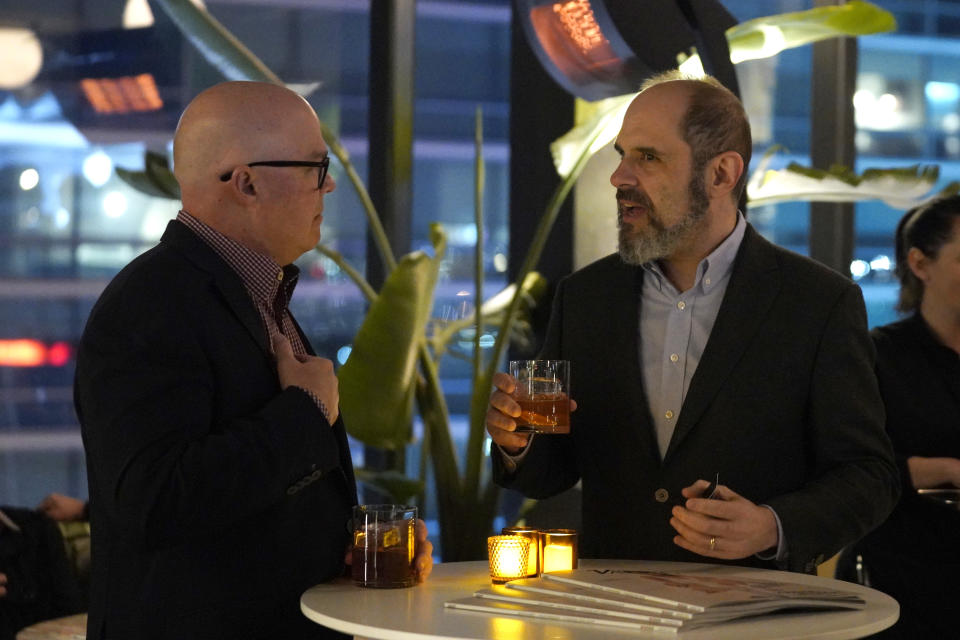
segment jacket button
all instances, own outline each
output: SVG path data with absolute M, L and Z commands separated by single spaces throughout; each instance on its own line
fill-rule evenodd
M 669 492 L 665 489 L 661 488 L 656 490 L 654 496 L 656 501 L 662 503 L 666 502 L 669 498 Z
M 289 487 L 286 492 L 288 495 L 292 496 L 296 494 L 299 490 L 299 486 L 294 485 L 294 486 Z

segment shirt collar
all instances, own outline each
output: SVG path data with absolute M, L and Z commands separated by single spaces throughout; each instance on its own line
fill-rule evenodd
M 279 291 L 283 292 L 284 306 L 289 302 L 299 276 L 299 269 L 291 264 L 282 267 L 270 257 L 255 251 L 199 220 L 184 210 L 180 210 L 177 219 L 200 237 L 238 274 L 253 298 L 258 302 L 270 305 L 274 305 Z
M 697 275 L 693 289 L 702 294 L 707 293 L 715 287 L 732 272 L 734 262 L 746 230 L 746 222 L 742 213 L 738 210 L 736 224 L 732 231 L 713 251 L 698 264 Z M 662 291 L 664 283 L 669 282 L 657 261 L 651 261 L 641 265 L 646 272 L 653 275 L 657 288 Z

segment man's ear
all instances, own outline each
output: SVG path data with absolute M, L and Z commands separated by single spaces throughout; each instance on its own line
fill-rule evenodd
M 731 193 L 745 170 L 743 159 L 736 151 L 726 151 L 714 157 L 708 165 L 708 173 L 706 179 L 706 186 L 708 194 L 714 198 L 721 198 Z
M 254 183 L 252 173 L 247 169 L 243 168 L 234 172 L 232 179 L 233 185 L 238 192 L 247 196 L 256 196 L 257 192 Z

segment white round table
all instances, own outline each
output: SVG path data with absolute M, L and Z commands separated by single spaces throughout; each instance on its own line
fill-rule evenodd
M 301 598 L 301 609 L 308 618 L 320 624 L 357 637 L 397 640 L 459 640 L 463 639 L 530 640 L 597 640 L 611 638 L 666 638 L 669 634 L 595 627 L 588 624 L 544 621 L 446 609 L 443 602 L 472 595 L 474 591 L 491 586 L 486 562 L 437 563 L 427 582 L 406 589 L 376 589 L 356 587 L 348 578 L 318 585 L 306 591 Z M 899 604 L 889 596 L 859 585 L 810 575 L 728 566 L 628 560 L 581 560 L 580 568 L 627 568 L 653 570 L 677 570 L 709 567 L 714 575 L 765 578 L 805 585 L 816 585 L 853 592 L 866 602 L 866 608 L 858 611 L 784 613 L 681 631 L 676 637 L 693 640 L 751 640 L 763 638 L 796 639 L 843 639 L 864 637 L 891 626 L 899 617 Z

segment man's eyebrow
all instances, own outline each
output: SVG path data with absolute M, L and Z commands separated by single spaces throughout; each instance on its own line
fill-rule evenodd
M 630 151 L 639 154 L 651 154 L 659 157 L 663 155 L 661 151 L 653 147 L 645 146 L 636 146 L 630 148 Z M 621 157 L 625 154 L 624 150 L 618 143 L 614 143 L 614 148 Z
M 653 147 L 643 146 L 637 146 L 630 149 L 633 151 L 642 154 L 649 154 L 657 156 L 661 156 L 662 154 L 660 151 Z

